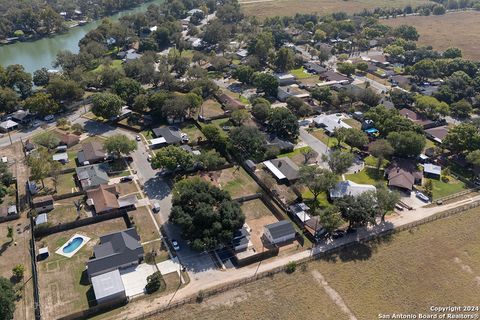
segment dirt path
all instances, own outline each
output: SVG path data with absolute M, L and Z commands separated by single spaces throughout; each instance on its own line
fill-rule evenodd
M 325 279 L 322 274 L 321 274 L 316 270 L 314 270 L 311 272 L 314 278 L 322 287 L 325 291 L 326 293 L 337 306 L 346 314 L 347 314 L 349 319 L 352 320 L 357 320 L 356 316 L 353 313 L 346 304 L 343 299 L 336 290 L 331 287 Z

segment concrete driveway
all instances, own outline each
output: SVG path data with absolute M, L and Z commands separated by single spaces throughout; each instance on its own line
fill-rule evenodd
M 200 273 L 217 269 L 216 265 L 208 253 L 203 252 L 199 252 L 192 250 L 184 239 L 182 239 L 180 229 L 176 226 L 168 222 L 163 225 L 164 229 L 168 236 L 169 240 L 175 239 L 179 244 L 180 250 L 176 252 L 177 255 L 181 264 L 186 267 L 189 272 L 196 273 Z
M 147 283 L 147 277 L 153 274 L 157 269 L 154 265 L 150 265 L 146 263 L 142 263 L 135 267 L 131 267 L 124 269 L 120 270 L 120 273 L 127 297 L 131 297 L 142 294 L 144 293 L 144 289 Z

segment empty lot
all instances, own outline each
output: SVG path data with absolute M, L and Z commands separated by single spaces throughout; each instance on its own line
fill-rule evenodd
M 348 319 L 349 311 L 358 319 L 378 319 L 378 313 L 388 314 L 393 312 L 412 313 L 427 312 L 431 305 L 466 305 L 478 303 L 480 292 L 480 235 L 477 229 L 477 222 L 480 217 L 480 208 L 468 212 L 424 225 L 412 230 L 399 233 L 381 243 L 354 246 L 322 260 L 309 263 L 306 270 L 299 269 L 292 275 L 280 274 L 238 288 L 223 294 L 207 299 L 201 304 L 192 304 L 167 312 L 163 318 L 170 319 L 253 319 Z
M 239 0 L 246 15 L 249 16 L 256 16 L 262 18 L 277 16 L 285 16 L 294 15 L 297 13 L 312 13 L 325 14 L 342 11 L 349 13 L 361 12 L 364 9 L 371 9 L 379 7 L 388 7 L 403 8 L 408 5 L 415 6 L 430 2 L 423 0 L 350 0 L 346 1 L 336 0 Z
M 480 12 L 469 11 L 467 12 L 460 12 L 450 13 L 440 16 L 422 16 L 400 17 L 395 19 L 383 20 L 384 24 L 394 27 L 404 24 L 415 26 L 420 35 L 419 43 L 423 45 L 431 45 L 435 49 L 440 50 L 444 50 L 450 47 L 457 47 L 462 49 L 464 57 L 476 60 L 480 60 L 480 34 L 477 27 L 480 17 Z

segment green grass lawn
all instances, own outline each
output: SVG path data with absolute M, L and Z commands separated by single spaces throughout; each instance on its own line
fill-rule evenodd
M 433 187 L 433 200 L 435 200 L 441 198 L 466 190 L 466 187 L 464 183 L 452 177 L 449 177 L 449 182 L 444 182 L 441 180 L 432 179 Z
M 329 137 L 325 132 L 323 129 L 318 129 L 311 132 L 309 133 L 311 134 L 319 140 L 325 144 L 330 148 L 335 146 L 338 144 L 338 140 L 334 137 Z
M 360 122 L 354 119 L 351 118 L 345 119 L 342 121 L 349 125 L 353 128 L 358 129 L 360 130 L 362 126 Z
M 283 157 L 287 157 L 291 158 L 302 153 L 302 152 L 312 148 L 308 147 L 310 146 L 307 146 L 299 148 L 293 150 L 293 151 L 286 153 L 280 154 L 278 157 L 278 158 Z
M 202 132 L 192 123 L 185 123 L 180 126 L 180 128 L 182 132 L 187 134 L 189 138 L 189 144 L 196 145 L 199 140 L 204 140 L 206 139 Z
M 301 79 L 310 78 L 313 76 L 305 71 L 303 67 L 303 66 L 297 69 L 290 70 L 289 73 L 290 73 L 296 77 L 297 79 Z
M 110 66 L 114 69 L 120 69 L 122 65 L 122 60 L 113 60 Z M 96 68 L 91 71 L 93 73 L 100 73 L 105 68 L 105 64 L 101 64 Z
M 148 139 L 152 139 L 154 138 L 152 130 L 143 130 L 145 131 L 141 131 L 141 133 L 148 141 Z
M 67 173 L 69 174 L 65 174 L 59 175 L 58 179 L 57 190 L 57 194 L 62 194 L 71 193 L 73 188 L 75 187 L 74 173 Z
M 317 201 L 320 208 L 326 208 L 332 205 L 330 203 L 328 200 L 328 196 L 326 192 L 323 192 L 317 196 Z M 311 206 L 314 199 L 313 195 L 309 189 L 305 187 L 303 191 L 302 189 L 302 197 L 307 205 L 310 204 L 310 206 Z
M 374 185 L 378 183 L 386 183 L 386 182 L 383 177 L 383 170 L 382 170 L 378 173 L 376 169 L 367 167 L 363 170 L 355 174 L 347 174 L 345 175 L 345 179 L 350 180 L 356 183 L 361 184 L 365 184 Z
M 426 139 L 426 144 L 424 150 L 431 148 L 434 148 L 435 147 L 435 143 L 429 139 Z
M 364 159 L 364 162 L 366 166 L 371 166 L 376 167 L 377 165 L 377 158 L 373 156 L 370 155 Z M 382 162 L 381 168 L 384 168 L 388 166 L 389 165 L 389 161 L 385 159 Z

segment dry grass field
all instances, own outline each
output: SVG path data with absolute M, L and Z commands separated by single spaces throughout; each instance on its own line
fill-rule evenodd
M 423 0 L 337 0 L 239 0 L 246 15 L 249 16 L 255 16 L 262 18 L 277 16 L 285 16 L 294 15 L 297 13 L 312 13 L 325 14 L 342 11 L 349 13 L 361 12 L 364 9 L 371 9 L 379 7 L 388 7 L 403 8 L 408 5 L 415 6 L 430 2 Z
M 438 50 L 444 50 L 450 47 L 457 47 L 462 49 L 464 57 L 477 60 L 480 60 L 480 34 L 477 27 L 480 20 L 480 12 L 470 11 L 468 12 L 460 12 L 450 13 L 440 16 L 430 16 L 426 17 L 422 16 L 402 17 L 394 19 L 384 20 L 384 24 L 394 27 L 404 24 L 411 25 L 416 27 L 420 35 L 419 43 L 423 45 L 429 45 Z
M 378 319 L 378 313 L 391 313 L 395 312 L 410 313 L 428 312 L 429 307 L 433 305 L 462 305 L 477 304 L 480 293 L 480 236 L 477 223 L 480 216 L 480 208 L 468 212 L 424 225 L 412 230 L 399 233 L 381 242 L 355 246 L 333 255 L 328 258 L 308 264 L 306 270 L 298 269 L 293 275 L 279 274 L 208 299 L 204 303 L 188 305 L 164 314 L 164 319 L 324 319 L 348 319 L 346 311 L 355 315 L 357 319 Z

